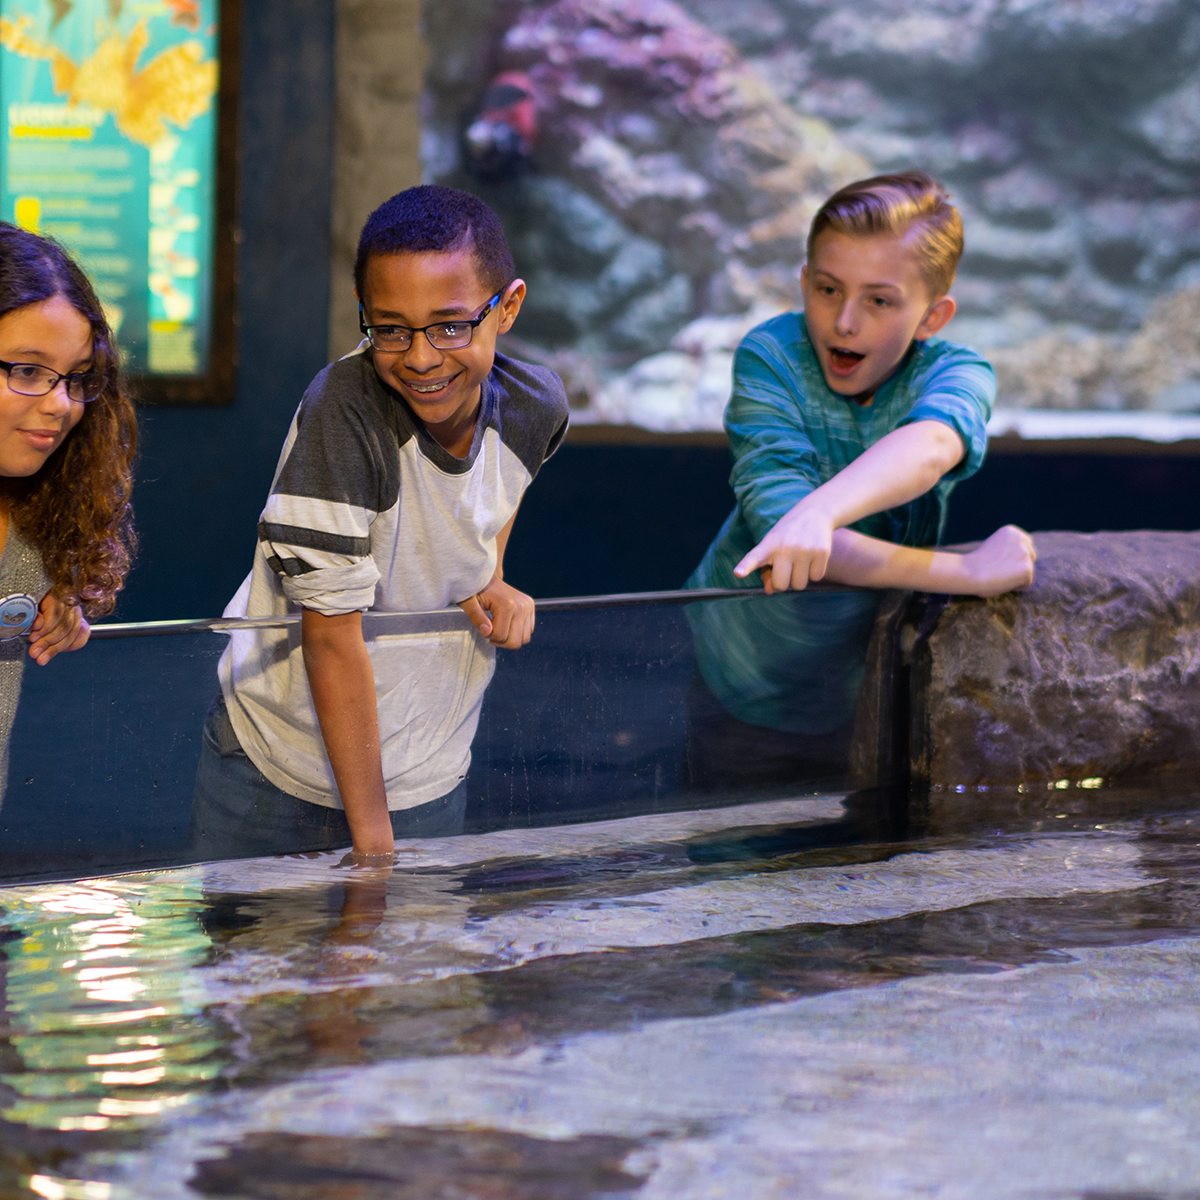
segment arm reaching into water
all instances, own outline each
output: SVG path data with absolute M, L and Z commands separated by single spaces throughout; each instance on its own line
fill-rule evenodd
M 302 615 L 302 645 L 306 672 L 321 732 L 353 838 L 352 857 L 360 866 L 390 861 L 395 846 L 382 770 L 378 716 L 373 669 L 362 634 L 362 616 L 359 611 L 329 616 L 305 608 Z M 497 569 L 486 587 L 461 605 L 478 630 L 497 645 L 515 649 L 528 643 L 534 626 L 534 607 L 532 599 L 503 582 L 503 556 L 516 514 L 497 536 Z
M 379 728 L 373 671 L 362 633 L 362 614 L 357 612 L 327 616 L 306 608 L 302 615 L 302 650 L 309 685 L 323 738 L 352 835 L 352 856 L 361 864 L 390 862 L 394 849 L 394 837 L 388 810 L 381 758 Z

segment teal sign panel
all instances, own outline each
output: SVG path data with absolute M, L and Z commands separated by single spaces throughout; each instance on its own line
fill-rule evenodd
M 218 0 L 0 0 L 0 118 L 4 122 L 0 153 L 0 218 L 60 240 L 86 269 L 104 305 L 130 371 L 154 375 L 193 376 L 208 373 L 212 326 L 218 67 Z

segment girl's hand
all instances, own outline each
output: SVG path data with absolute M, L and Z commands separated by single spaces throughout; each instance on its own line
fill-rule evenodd
M 40 603 L 38 614 L 31 628 L 29 654 L 39 665 L 44 666 L 58 653 L 81 649 L 87 642 L 90 635 L 90 627 L 78 605 L 67 605 L 52 593 L 48 593 Z

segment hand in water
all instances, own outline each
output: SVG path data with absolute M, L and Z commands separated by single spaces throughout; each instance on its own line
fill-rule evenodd
M 395 853 L 393 849 L 385 852 L 373 853 L 363 853 L 352 851 L 346 854 L 338 864 L 342 867 L 391 868 L 395 862 Z

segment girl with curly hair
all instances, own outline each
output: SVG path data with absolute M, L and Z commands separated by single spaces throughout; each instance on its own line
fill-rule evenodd
M 110 613 L 128 572 L 135 543 L 129 502 L 136 440 L 136 414 L 124 389 L 113 334 L 89 280 L 61 245 L 0 221 L 0 627 L 0 636 L 29 630 L 29 656 L 43 666 L 59 652 L 81 648 L 89 636 L 87 618 Z

